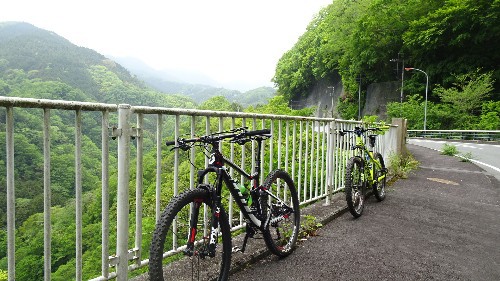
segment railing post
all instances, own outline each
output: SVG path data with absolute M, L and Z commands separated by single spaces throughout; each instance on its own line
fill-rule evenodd
M 83 192 L 82 183 L 83 179 L 82 170 L 82 141 L 81 110 L 76 110 L 75 115 L 75 184 L 75 204 L 76 236 L 76 280 L 81 281 L 83 273 L 83 225 L 83 209 L 82 205 L 83 200 L 82 196 Z
M 51 186 L 50 173 L 51 169 L 50 152 L 50 109 L 44 107 L 43 116 L 43 142 L 44 164 L 44 280 L 50 281 L 51 276 Z
M 326 135 L 326 178 L 325 188 L 326 198 L 324 205 L 326 206 L 330 205 L 330 200 L 331 194 L 334 189 L 333 185 L 334 181 L 333 177 L 334 177 L 333 159 L 334 153 L 333 134 L 331 126 L 331 122 L 327 122 L 326 127 L 324 131 Z
M 101 132 L 101 139 L 102 149 L 101 153 L 102 157 L 101 172 L 101 182 L 102 180 L 101 189 L 102 198 L 101 200 L 102 212 L 101 216 L 102 220 L 102 244 L 101 259 L 102 263 L 101 267 L 102 275 L 103 277 L 107 278 L 109 274 L 109 204 L 109 137 L 108 133 L 109 125 L 109 111 L 102 111 Z
M 7 201 L 7 248 L 8 270 L 8 281 L 15 281 L 15 210 L 14 165 L 14 126 L 13 107 L 7 107 L 6 118 L 6 167 L 7 173 L 6 177 Z
M 128 253 L 129 205 L 129 182 L 130 174 L 129 170 L 130 158 L 130 135 L 131 135 L 129 123 L 128 123 L 131 112 L 131 106 L 126 104 L 120 104 L 118 108 L 118 175 L 117 198 L 117 245 L 116 249 L 118 258 L 118 263 L 116 268 L 117 278 L 118 281 L 126 281 L 128 277 Z

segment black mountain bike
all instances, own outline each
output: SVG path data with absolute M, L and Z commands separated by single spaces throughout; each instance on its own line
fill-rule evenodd
M 351 157 L 346 164 L 345 179 L 345 190 L 347 205 L 351 214 L 356 218 L 361 217 L 364 207 L 366 187 L 372 188 L 375 196 L 378 201 L 383 201 L 386 195 L 385 191 L 387 170 L 382 156 L 379 152 L 374 153 L 373 149 L 375 145 L 377 135 L 368 135 L 370 149 L 367 148 L 364 141 L 366 132 L 373 131 L 383 131 L 378 128 L 369 128 L 355 127 L 355 130 L 346 130 L 338 131 L 342 137 L 347 133 L 355 133 L 355 144 L 351 149 L 357 151 L 355 156 Z
M 167 142 L 167 145 L 175 145 L 173 149 L 188 150 L 195 145 L 202 146 L 209 160 L 209 166 L 198 172 L 198 183 L 196 187 L 180 194 L 172 199 L 161 215 L 154 231 L 150 250 L 149 269 L 149 280 L 228 280 L 232 252 L 244 252 L 248 238 L 253 238 L 258 231 L 262 233 L 265 243 L 271 252 L 281 257 L 287 256 L 293 251 L 297 238 L 300 225 L 300 214 L 298 197 L 293 180 L 286 171 L 276 170 L 269 174 L 262 185 L 259 182 L 262 144 L 264 140 L 270 137 L 270 130 L 247 131 L 247 127 L 216 133 L 192 139 L 179 138 L 175 141 Z M 249 174 L 221 154 L 220 143 L 225 140 L 241 145 L 255 140 L 258 146 L 258 151 L 255 155 L 255 167 L 253 173 Z M 246 221 L 246 234 L 241 249 L 237 247 L 232 248 L 230 224 L 223 203 L 222 193 L 223 185 L 227 187 L 241 211 Z M 229 175 L 227 165 L 251 182 L 251 188 L 245 188 Z M 208 178 L 215 182 L 209 185 L 203 182 Z M 173 261 L 166 266 L 163 265 L 163 259 Z

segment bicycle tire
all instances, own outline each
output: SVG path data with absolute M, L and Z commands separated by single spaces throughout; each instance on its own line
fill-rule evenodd
M 183 235 L 172 235 L 172 239 L 177 238 L 177 248 L 185 244 L 189 230 L 190 212 L 198 206 L 198 220 L 197 225 L 203 227 L 204 216 L 203 212 L 204 206 L 208 207 L 207 212 L 210 216 L 212 207 L 210 197 L 210 191 L 199 188 L 195 189 L 186 191 L 173 198 L 162 213 L 157 223 L 153 235 L 150 249 L 149 270 L 149 276 L 150 280 L 158 281 L 171 280 L 227 280 L 229 276 L 231 257 L 231 235 L 229 223 L 225 212 L 222 208 L 220 212 L 218 240 L 215 257 L 203 256 L 201 254 L 206 248 L 211 228 L 209 224 L 206 229 L 208 234 L 203 237 L 203 229 L 198 229 L 196 236 L 195 250 L 192 256 L 186 255 L 181 250 L 177 257 L 173 257 L 174 261 L 163 267 L 163 256 L 166 245 L 167 235 L 173 233 L 172 228 L 175 217 L 176 221 L 177 233 Z M 220 263 L 220 268 L 216 263 Z
M 375 182 L 372 188 L 373 188 L 373 192 L 377 200 L 380 202 L 384 200 L 386 196 L 386 190 L 385 192 L 386 182 L 386 177 L 384 177 L 382 181 L 378 182 L 378 181 Z M 380 153 L 375 153 L 374 155 L 374 159 L 380 163 L 382 169 L 378 169 L 376 165 L 374 165 L 373 172 L 374 178 L 376 179 L 381 176 L 385 174 L 386 174 L 386 170 L 383 157 Z
M 262 211 L 266 218 L 263 230 L 263 236 L 268 249 L 274 254 L 280 257 L 285 257 L 292 253 L 295 247 L 300 227 L 300 209 L 298 195 L 293 180 L 287 172 L 280 170 L 274 170 L 265 179 L 263 186 L 271 195 L 267 193 L 262 193 L 259 199 Z M 289 206 L 283 206 L 284 202 Z M 280 199 L 279 201 L 275 197 Z
M 364 208 L 365 198 L 365 185 L 363 173 L 363 160 L 359 157 L 351 157 L 346 165 L 345 180 L 345 190 L 347 205 L 350 212 L 354 218 L 359 218 L 362 214 Z

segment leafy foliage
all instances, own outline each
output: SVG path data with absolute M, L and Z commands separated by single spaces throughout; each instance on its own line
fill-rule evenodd
M 405 155 L 392 153 L 389 157 L 390 165 L 389 174 L 395 177 L 404 179 L 408 178 L 409 173 L 414 170 L 418 168 L 420 163 L 409 153 Z
M 454 87 L 446 88 L 440 85 L 435 86 L 435 91 L 441 99 L 441 103 L 427 101 L 427 129 L 484 129 L 495 130 L 500 129 L 500 115 L 499 106 L 500 102 L 488 101 L 493 89 L 492 73 L 481 73 L 475 72 L 455 76 Z M 407 101 L 402 103 L 392 102 L 387 105 L 387 112 L 389 117 L 405 117 L 408 121 L 408 125 L 410 129 L 423 129 L 425 102 L 420 95 L 409 95 Z
M 482 109 L 480 117 L 480 121 L 478 125 L 478 129 L 487 130 L 499 130 L 500 128 L 500 101 L 492 102 L 494 101 L 489 101 L 482 104 Z
M 454 156 L 458 154 L 459 152 L 459 151 L 455 145 L 445 143 L 442 148 L 442 152 L 441 154 L 450 156 Z
M 282 115 L 303 116 L 311 116 L 314 112 L 314 108 L 306 108 L 298 110 L 294 110 L 290 108 L 287 101 L 283 95 L 277 95 L 269 100 L 269 103 L 264 105 L 254 107 L 250 106 L 244 111 L 251 112 L 269 114 Z
M 398 66 L 401 67 L 401 59 L 405 59 L 405 66 L 413 66 L 426 71 L 431 79 L 431 84 L 438 83 L 445 89 L 455 87 L 456 75 L 468 75 L 481 68 L 481 74 L 489 75 L 492 81 L 489 97 L 492 101 L 499 100 L 500 76 L 500 51 L 495 47 L 500 40 L 500 0 L 362 0 L 356 1 L 338 0 L 321 10 L 294 46 L 282 56 L 277 65 L 274 80 L 279 93 L 289 100 L 307 96 L 317 81 L 340 74 L 344 87 L 344 94 L 337 108 L 343 118 L 351 118 L 355 116 L 356 93 L 358 85 L 357 77 L 364 76 L 364 83 L 382 82 L 400 78 L 400 68 L 394 76 L 395 63 L 390 61 L 401 55 Z M 424 93 L 419 74 L 405 77 L 405 88 L 411 92 Z M 440 96 L 431 89 L 429 100 L 440 104 Z

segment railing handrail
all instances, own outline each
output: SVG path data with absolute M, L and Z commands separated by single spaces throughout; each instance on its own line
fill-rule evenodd
M 406 130 L 409 132 L 438 132 L 451 133 L 455 132 L 460 133 L 465 133 L 469 132 L 474 133 L 500 133 L 500 130 Z
M 7 107 L 41 108 L 61 109 L 70 110 L 75 110 L 98 111 L 106 110 L 111 111 L 117 111 L 119 105 L 100 103 L 86 102 L 76 101 L 54 100 L 44 99 L 26 98 L 10 97 L 0 96 L 0 106 Z

